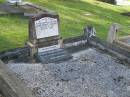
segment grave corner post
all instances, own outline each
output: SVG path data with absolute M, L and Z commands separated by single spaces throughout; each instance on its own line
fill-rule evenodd
M 96 31 L 95 27 L 91 26 L 92 25 L 87 25 L 85 29 L 84 27 L 84 37 L 87 41 L 87 45 L 88 43 L 89 45 L 91 38 L 96 36 Z
M 29 42 L 28 40 L 27 45 L 29 48 L 30 52 L 30 56 L 33 60 L 35 54 L 37 53 L 37 42 L 35 34 L 36 29 L 35 31 L 35 27 L 34 20 L 35 22 L 35 17 L 31 17 L 29 20 Z
M 60 37 L 58 42 L 60 47 L 60 48 L 64 48 L 63 38 L 61 37 Z
M 114 23 L 110 26 L 107 37 L 107 41 L 108 43 L 112 43 L 117 40 L 117 32 L 118 32 L 120 28 L 119 24 L 115 23 Z

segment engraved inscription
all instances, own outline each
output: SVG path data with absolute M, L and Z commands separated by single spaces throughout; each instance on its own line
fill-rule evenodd
M 40 19 L 36 21 L 35 21 L 36 35 L 37 39 L 42 38 L 54 36 L 57 36 L 58 34 L 58 23 L 57 19 L 48 17 L 43 17 L 45 18 Z

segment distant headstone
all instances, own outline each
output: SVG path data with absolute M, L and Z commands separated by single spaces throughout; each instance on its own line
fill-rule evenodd
M 61 41 L 59 42 L 60 39 L 59 34 L 59 17 L 58 15 L 46 14 L 42 14 L 35 16 L 31 18 L 30 17 L 29 28 L 29 40 L 28 44 L 30 48 L 30 54 L 32 58 L 35 54 L 37 57 L 37 59 L 44 63 L 52 62 L 62 60 L 69 58 L 70 58 L 66 51 L 62 48 L 61 47 L 61 43 L 62 45 Z
M 115 39 L 116 41 L 117 36 L 117 32 L 118 32 L 120 28 L 119 24 L 115 23 L 113 23 L 110 27 L 109 32 L 108 30 L 107 41 L 109 43 L 113 43 L 114 41 Z

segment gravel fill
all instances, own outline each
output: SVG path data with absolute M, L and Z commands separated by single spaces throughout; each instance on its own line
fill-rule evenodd
M 102 53 L 94 48 L 89 48 L 89 49 L 73 54 L 74 58 L 71 60 L 65 62 L 59 63 L 42 64 L 40 63 L 36 64 L 20 63 L 11 63 L 7 64 L 12 73 L 15 73 L 17 77 L 23 81 L 27 87 L 29 87 L 37 97 L 130 97 L 130 69 L 124 64 L 120 64 L 116 58 L 110 56 L 110 55 Z

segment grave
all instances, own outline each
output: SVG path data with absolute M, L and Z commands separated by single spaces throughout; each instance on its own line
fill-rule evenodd
M 17 0 L 9 0 L 8 2 L 2 3 L 0 5 L 0 15 L 6 15 L 10 14 L 13 15 L 11 14 L 26 16 L 24 17 L 29 17 L 34 16 L 38 14 L 46 13 L 50 13 L 55 14 L 55 12 L 42 7 L 36 5 L 28 2 L 19 2 L 22 0 L 18 0 L 18 3 Z
M 13 62 L 11 58 L 6 65 L 0 61 L 0 91 L 6 97 L 64 97 L 97 97 L 95 96 L 104 97 L 129 97 L 130 93 L 130 70 L 126 65 L 128 64 L 122 62 L 122 60 L 118 60 L 118 58 L 107 53 L 108 49 L 114 45 L 112 44 L 116 41 L 116 34 L 119 28 L 115 23 L 110 28 L 108 35 L 108 45 L 106 42 L 102 41 L 103 43 L 99 42 L 102 40 L 98 40 L 95 36 L 96 31 L 93 26 L 87 26 L 84 30 L 84 35 L 76 37 L 64 40 L 64 41 L 60 38 L 59 33 L 59 16 L 55 14 L 50 14 L 47 12 L 42 12 L 42 14 L 36 14 L 31 16 L 29 23 L 29 39 L 27 43 L 27 47 L 24 48 L 24 50 L 17 51 L 16 53 L 12 52 L 12 53 L 5 54 L 8 58 L 12 57 L 12 54 L 17 55 L 21 58 L 21 55 L 23 55 L 23 59 L 27 59 L 26 58 L 28 51 L 30 52 L 29 56 L 33 59 L 37 59 L 41 63 L 30 63 L 22 61 L 23 62 Z M 68 53 L 68 49 L 65 47 L 72 47 L 74 52 Z M 96 47 L 97 44 L 101 48 L 105 48 L 104 52 Z M 81 50 L 81 46 L 85 46 L 84 50 Z M 74 50 L 78 46 L 79 51 Z M 130 52 L 126 54 L 130 55 Z M 85 44 L 89 43 L 89 45 Z M 114 46 L 111 50 L 113 50 Z M 16 57 L 13 58 L 16 59 Z M 28 49 L 29 46 L 29 51 Z
M 121 25 L 117 23 L 113 23 L 110 27 L 109 31 L 108 32 L 107 39 L 107 43 L 105 44 L 107 48 L 110 48 L 111 49 L 110 52 L 117 51 L 113 53 L 117 54 L 116 55 L 122 59 L 124 59 L 128 61 L 129 63 L 130 61 L 129 57 L 130 59 L 130 53 L 129 55 L 130 51 L 130 36 L 129 35 L 127 36 L 119 37 L 118 33 L 122 32 L 122 25 Z
M 22 0 L 7 0 L 8 3 L 14 4 L 18 3 L 16 4 L 22 3 Z
M 40 14 L 36 16 L 30 18 L 29 25 L 29 41 L 27 43 L 30 49 L 30 56 L 33 58 L 35 56 L 37 60 L 41 61 L 43 63 L 56 62 L 66 60 L 71 58 L 72 56 L 68 53 L 67 52 L 63 47 L 62 39 L 60 38 L 59 33 L 59 17 L 58 15 L 48 14 Z
M 17 80 L 11 79 L 13 80 L 8 82 L 13 82 L 13 86 L 17 86 L 21 88 L 12 87 L 10 94 L 14 93 L 19 96 L 4 96 L 7 97 L 45 97 L 84 97 L 97 97 L 95 96 L 104 97 L 129 97 L 130 93 L 130 69 L 126 65 L 128 64 L 121 60 L 111 54 L 107 53 L 108 49 L 114 45 L 108 45 L 106 42 L 102 41 L 104 45 L 100 42 L 102 40 L 97 40 L 95 36 L 96 31 L 93 26 L 88 26 L 84 29 L 84 33 L 82 36 L 66 39 L 64 41 L 60 41 L 62 45 L 59 45 L 59 41 L 60 40 L 59 35 L 58 25 L 59 21 L 59 15 L 41 14 L 36 16 L 35 16 L 30 19 L 29 39 L 28 43 L 27 43 L 30 49 L 30 55 L 40 60 L 41 62 L 32 63 L 24 62 L 15 62 L 11 61 L 6 64 L 2 64 L 2 68 L 0 68 L 0 73 L 4 80 L 5 78 L 5 74 L 2 74 L 1 70 L 10 75 L 9 78 L 13 75 L 16 78 L 20 80 L 20 84 Z M 66 55 L 68 50 L 63 48 L 67 46 L 72 47 L 74 52 L 68 52 L 74 57 L 69 60 L 63 61 L 58 63 L 54 62 L 59 58 L 60 60 L 60 55 L 65 55 L 60 53 L 64 51 Z M 98 48 L 96 45 L 100 45 L 99 44 L 106 49 L 103 50 Z M 48 34 L 48 27 L 53 29 L 52 33 Z M 5 81 L 1 82 L 1 78 L 0 81 L 1 85 L 2 83 L 2 87 L 9 84 L 4 83 Z M 4 90 L 0 88 L 4 93 L 2 94 L 7 94 L 5 90 L 9 88 L 6 88 Z M 79 49 L 77 52 L 75 49 L 77 46 Z M 86 48 L 81 49 L 82 45 Z M 23 52 L 21 53 L 24 55 L 27 53 Z M 90 45 L 86 45 L 89 41 Z M 29 93 L 28 93 L 26 89 L 29 89 Z M 59 56 L 56 54 L 60 52 Z M 25 96 L 20 94 L 24 94 L 25 91 Z M 56 60 L 50 60 L 54 58 Z M 43 64 L 47 62 L 49 64 Z M 4 70 L 8 68 L 8 71 Z M 62 42 L 65 44 L 63 46 Z M 56 27 L 55 29 L 52 27 Z M 30 94 L 33 93 L 33 95 Z
M 117 5 L 130 5 L 130 1 L 128 0 L 115 0 Z
M 117 43 L 118 45 L 122 45 L 122 47 L 128 47 L 130 50 L 130 36 L 128 35 L 129 36 L 118 37 L 117 33 L 118 35 L 118 33 L 121 29 L 121 25 L 117 24 L 118 23 L 113 23 L 110 27 L 109 32 L 108 30 L 107 41 L 109 43 Z

